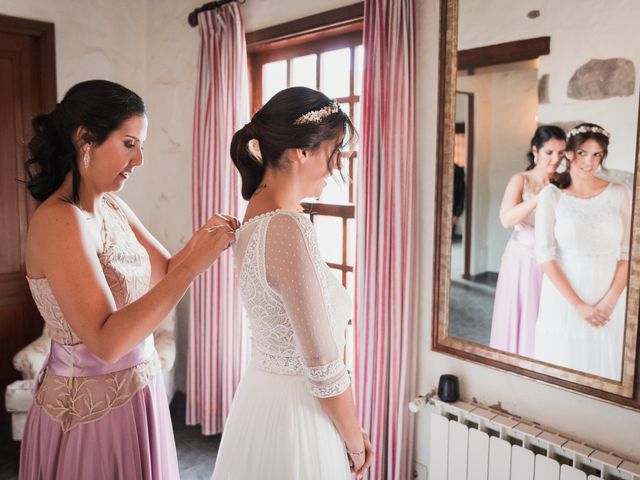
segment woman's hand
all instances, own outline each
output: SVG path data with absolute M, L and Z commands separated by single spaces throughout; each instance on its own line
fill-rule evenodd
M 240 223 L 238 219 L 232 216 L 223 214 L 215 214 L 209 218 L 203 228 L 209 228 L 226 225 L 230 227 L 234 231 L 240 227 Z
M 361 448 L 357 450 L 352 450 L 347 448 L 351 470 L 359 480 L 370 465 L 374 457 L 374 453 L 372 445 L 366 432 L 362 431 L 362 439 Z
M 184 262 L 198 274 L 206 270 L 212 263 L 216 261 L 220 254 L 235 241 L 235 228 L 231 227 L 236 225 L 237 220 L 232 217 L 227 218 L 220 215 L 215 215 L 208 220 L 207 224 L 195 232 L 190 242 L 190 247 L 189 252 Z
M 613 313 L 615 305 L 615 302 L 612 302 L 605 298 L 604 298 L 595 305 L 596 310 L 606 317 L 606 322 L 607 324 Z
M 595 306 L 590 305 L 584 302 L 581 302 L 574 307 L 580 316 L 586 321 L 596 327 L 600 327 L 605 325 L 609 318 L 609 314 L 605 314 L 602 310 L 600 310 Z

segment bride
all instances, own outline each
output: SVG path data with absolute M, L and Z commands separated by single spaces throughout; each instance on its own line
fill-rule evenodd
M 609 183 L 596 176 L 597 169 L 603 168 L 609 145 L 609 133 L 598 125 L 586 123 L 577 126 L 568 133 L 566 155 L 570 162 L 568 186 L 562 190 L 551 184 L 541 192 L 535 219 L 536 256 L 544 271 L 535 341 L 535 359 L 603 377 L 620 380 L 622 363 L 631 217 L 631 194 L 624 185 Z
M 239 385 L 224 431 L 213 475 L 214 480 L 258 478 L 268 480 L 319 479 L 334 480 L 350 478 L 353 471 L 359 478 L 371 462 L 373 454 L 370 442 L 358 423 L 349 377 L 344 363 L 345 329 L 351 312 L 349 296 L 321 258 L 313 225 L 299 210 L 303 197 L 319 197 L 333 169 L 340 169 L 340 151 L 346 133 L 353 135 L 353 127 L 347 115 L 341 111 L 337 102 L 314 90 L 302 87 L 294 87 L 279 92 L 254 115 L 250 123 L 234 134 L 231 146 L 231 156 L 242 177 L 242 196 L 249 201 L 244 223 L 239 230 L 234 253 L 241 295 L 250 320 L 252 335 L 252 360 Z

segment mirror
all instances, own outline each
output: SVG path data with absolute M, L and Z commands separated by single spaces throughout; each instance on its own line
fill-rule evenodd
M 638 250 L 632 239 L 639 219 L 633 218 L 638 148 L 638 81 L 640 33 L 631 19 L 640 17 L 640 4 L 627 0 L 608 5 L 568 0 L 559 4 L 502 1 L 490 12 L 480 0 L 442 0 L 443 21 L 440 90 L 439 168 L 437 233 L 439 261 L 435 270 L 434 349 L 505 369 L 630 406 L 640 406 L 637 396 Z

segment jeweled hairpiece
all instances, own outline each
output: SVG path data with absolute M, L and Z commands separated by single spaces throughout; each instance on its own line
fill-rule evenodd
M 574 128 L 569 131 L 567 135 L 567 138 L 583 133 L 596 133 L 601 134 L 608 138 L 610 137 L 610 133 L 604 129 L 600 127 L 594 126 L 579 126 L 581 127 Z
M 329 104 L 322 108 L 317 110 L 310 111 L 299 117 L 294 121 L 293 125 L 300 125 L 312 123 L 320 123 L 322 120 L 331 115 L 338 112 L 340 108 L 337 100 L 333 99 Z

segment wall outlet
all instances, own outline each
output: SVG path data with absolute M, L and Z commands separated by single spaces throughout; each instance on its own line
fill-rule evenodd
M 414 464 L 413 475 L 413 479 L 416 480 L 428 480 L 427 469 L 427 467 L 421 463 L 415 462 Z

